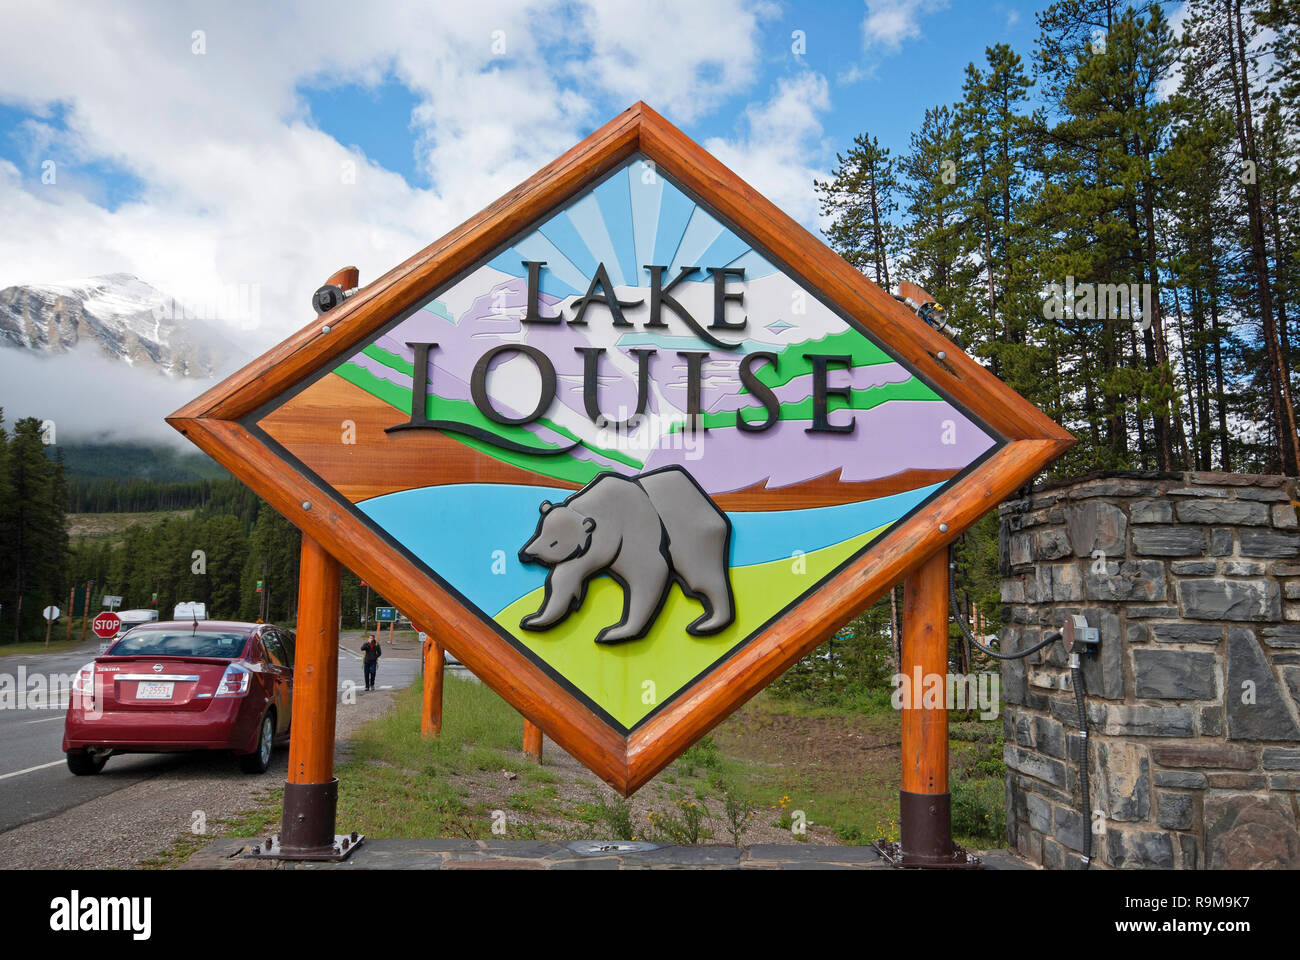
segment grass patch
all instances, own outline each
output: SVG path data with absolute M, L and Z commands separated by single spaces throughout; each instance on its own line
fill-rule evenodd
M 419 733 L 422 692 L 419 683 L 397 693 L 393 709 L 362 727 L 354 737 L 348 761 L 339 768 L 338 822 L 372 837 L 491 836 L 491 818 L 466 801 L 465 794 L 447 778 L 482 771 L 507 770 L 525 779 L 529 765 L 518 754 L 523 732 L 523 718 L 484 684 L 449 677 L 445 680 L 442 736 L 429 741 Z M 545 785 L 516 794 L 521 804 L 547 801 Z
M 0 644 L 0 658 L 12 656 L 29 656 L 47 653 L 64 653 L 76 650 L 83 646 L 81 638 L 82 617 L 74 617 L 71 642 L 65 639 L 67 632 L 66 619 L 62 618 L 55 622 L 47 649 L 43 639 L 39 641 L 27 641 L 16 643 Z M 99 640 L 91 631 L 87 622 L 85 645 L 86 657 L 90 659 L 97 655 Z
M 547 785 L 511 795 L 506 802 L 506 808 L 520 812 L 531 814 L 545 814 L 553 811 L 558 793 L 555 787 Z
M 831 702 L 812 702 L 796 696 L 787 697 L 778 695 L 769 691 L 754 700 L 756 707 L 770 712 L 794 716 L 825 717 L 860 716 L 896 716 L 898 712 L 891 703 L 892 690 L 886 689 L 867 690 L 858 689 L 842 692 Z

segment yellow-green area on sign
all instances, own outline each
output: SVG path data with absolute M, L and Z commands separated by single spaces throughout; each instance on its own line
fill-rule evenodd
M 543 606 L 544 588 L 540 588 L 515 601 L 495 618 L 498 623 L 622 725 L 630 729 L 806 591 L 887 529 L 889 523 L 856 537 L 803 555 L 730 569 L 737 616 L 728 629 L 702 638 L 687 634 L 686 627 L 700 615 L 701 605 L 688 597 L 674 584 L 653 628 L 644 638 L 617 644 L 599 644 L 593 641 L 600 630 L 620 620 L 624 599 L 621 587 L 608 576 L 592 580 L 582 606 L 554 629 L 542 634 L 521 629 L 520 620 Z

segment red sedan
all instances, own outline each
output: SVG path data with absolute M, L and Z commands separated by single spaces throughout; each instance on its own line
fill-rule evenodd
M 268 767 L 275 742 L 288 739 L 293 687 L 293 633 L 273 625 L 222 621 L 174 621 L 144 624 L 128 631 L 100 656 L 80 669 L 72 688 L 62 744 L 70 771 L 79 776 L 99 773 L 111 754 L 212 750 L 232 750 L 245 773 L 263 773 Z

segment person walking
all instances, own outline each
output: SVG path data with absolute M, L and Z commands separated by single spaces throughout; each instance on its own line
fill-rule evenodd
M 361 649 L 364 655 L 364 666 L 365 690 L 369 691 L 375 689 L 377 662 L 382 653 L 381 645 L 373 634 L 367 636 L 367 642 L 362 645 Z

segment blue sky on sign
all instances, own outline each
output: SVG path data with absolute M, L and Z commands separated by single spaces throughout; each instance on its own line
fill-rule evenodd
M 1036 32 L 1034 13 L 1045 4 L 1021 0 L 849 0 L 781 4 L 768 0 L 478 0 L 474 4 L 378 3 L 360 7 L 342 0 L 299 0 L 274 4 L 128 0 L 110 5 L 35 0 L 8 5 L 5 54 L 0 65 L 0 285 L 57 281 L 108 273 L 132 273 L 184 302 L 212 302 L 213 291 L 256 287 L 261 311 L 254 328 L 239 330 L 251 353 L 302 325 L 309 292 L 340 265 L 357 264 L 364 282 L 383 273 L 479 210 L 637 99 L 644 99 L 797 219 L 816 230 L 818 217 L 812 178 L 825 176 L 856 134 L 867 130 L 900 154 L 927 107 L 958 99 L 966 63 L 982 61 L 986 46 L 1007 41 L 1029 61 Z

